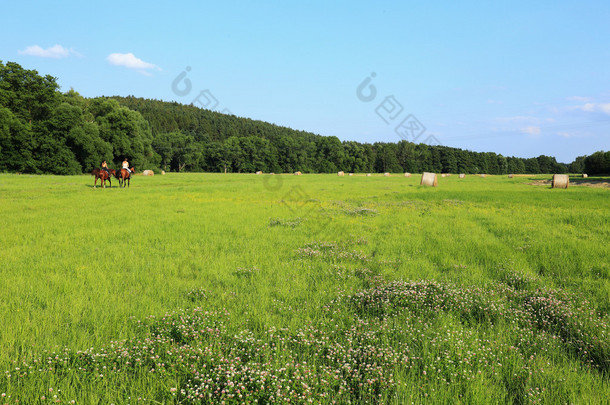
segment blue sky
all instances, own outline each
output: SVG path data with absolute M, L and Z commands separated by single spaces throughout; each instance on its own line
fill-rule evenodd
M 235 1 L 213 2 L 186 1 L 170 4 L 151 2 L 109 1 L 92 4 L 81 1 L 44 2 L 26 1 L 5 3 L 0 19 L 0 59 L 58 77 L 63 92 L 73 88 L 84 96 L 128 95 L 190 103 L 294 128 L 361 142 L 400 141 L 399 131 L 406 139 L 429 142 L 478 151 L 491 151 L 508 156 L 530 157 L 548 153 L 567 163 L 578 156 L 610 148 L 610 1 L 461 2 L 353 1 Z

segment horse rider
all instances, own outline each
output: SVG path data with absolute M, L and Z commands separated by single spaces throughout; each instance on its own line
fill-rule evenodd
M 130 175 L 131 173 L 131 171 L 129 167 L 129 163 L 126 157 L 122 163 L 122 168 L 127 170 Z
M 106 160 L 104 160 L 101 165 L 102 170 L 106 171 L 108 174 L 109 177 L 110 175 L 110 173 Z

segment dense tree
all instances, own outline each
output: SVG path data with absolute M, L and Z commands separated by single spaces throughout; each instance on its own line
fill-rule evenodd
M 599 151 L 592 154 L 584 159 L 584 164 L 585 172 L 589 174 L 610 174 L 610 152 Z
M 5 66 L 0 60 L 0 104 L 10 110 L 18 119 L 28 123 L 35 121 L 42 121 L 46 120 L 53 109 L 58 103 L 60 98 L 59 87 L 55 78 L 49 75 L 44 76 L 40 76 L 37 71 L 24 69 L 18 63 L 8 62 Z
M 585 173 L 585 160 L 587 156 L 578 156 L 568 167 L 568 171 L 571 173 Z
M 452 148 L 446 148 L 444 147 L 440 149 L 441 154 L 441 158 L 442 172 L 447 173 L 456 173 L 458 169 L 456 156 L 455 155 L 455 150 Z
M 34 173 L 38 171 L 36 161 L 33 154 L 35 144 L 30 125 L 20 120 L 7 108 L 0 106 L 0 170 L 5 171 L 27 172 Z
M 111 144 L 113 148 L 113 160 L 116 165 L 126 157 L 134 167 L 158 166 L 159 162 L 155 160 L 152 147 L 152 134 L 147 121 L 139 113 L 119 104 L 117 100 L 98 98 L 92 100 L 88 108 L 99 127 L 99 135 L 102 140 Z
M 524 164 L 526 173 L 533 173 L 531 174 L 541 173 L 539 163 L 537 159 L 535 158 L 530 158 L 525 160 Z
M 573 172 L 610 173 L 610 153 L 602 152 L 577 158 L 570 166 L 556 162 L 555 158 L 543 155 L 528 159 L 504 156 L 489 152 L 481 153 L 442 146 L 433 146 L 408 142 L 363 144 L 291 129 L 260 121 L 223 114 L 189 105 L 131 97 L 104 97 L 86 99 L 72 89 L 61 94 L 55 78 L 41 75 L 10 62 L 5 65 L 0 62 L 0 171 L 67 174 L 88 172 L 105 160 L 117 165 L 126 157 L 138 168 L 159 168 L 175 171 L 252 172 L 260 170 L 278 172 L 335 172 L 340 170 L 352 172 L 419 172 L 424 171 L 502 174 L 511 173 L 563 173 L 569 169 Z
M 185 169 L 190 170 L 195 170 L 199 169 L 198 160 L 201 148 L 194 140 L 193 136 L 177 131 L 167 133 L 163 133 L 159 134 L 153 139 L 152 146 L 160 158 L 162 168 L 167 171 L 171 170 L 180 172 Z

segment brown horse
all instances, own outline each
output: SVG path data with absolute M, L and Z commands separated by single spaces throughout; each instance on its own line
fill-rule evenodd
M 109 180 L 110 186 L 111 187 L 112 187 L 111 182 L 111 175 L 115 175 L 116 177 L 116 172 L 112 169 L 110 170 L 110 174 L 104 170 L 97 168 L 96 168 L 92 171 L 91 175 L 95 176 L 94 187 L 95 189 L 97 181 L 99 178 L 102 188 L 105 188 L 105 182 Z
M 131 168 L 130 169 L 131 173 L 126 169 L 122 168 L 118 173 L 117 171 L 117 176 L 119 179 L 119 183 L 121 187 L 121 184 L 124 189 L 126 181 L 127 183 L 127 187 L 129 187 L 131 174 L 135 173 L 135 169 L 133 167 Z

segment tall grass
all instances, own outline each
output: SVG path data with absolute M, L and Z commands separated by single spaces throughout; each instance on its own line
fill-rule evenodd
M 530 185 L 532 179 L 495 176 L 439 179 L 439 188 L 419 187 L 417 178 L 314 175 L 280 176 L 185 174 L 135 178 L 129 189 L 93 189 L 90 177 L 25 176 L 0 174 L 0 372 L 0 393 L 5 403 L 138 403 L 260 402 L 371 403 L 602 403 L 608 397 L 610 274 L 608 190 L 582 187 L 560 190 Z

